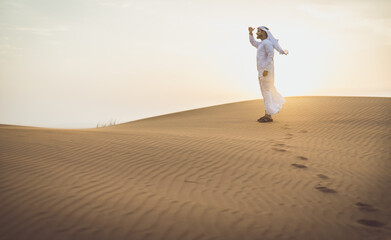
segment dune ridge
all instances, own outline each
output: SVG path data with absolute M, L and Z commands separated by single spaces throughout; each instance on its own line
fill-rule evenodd
M 261 124 L 255 121 L 263 112 L 263 100 L 253 100 L 208 107 L 139 120 L 104 128 L 90 129 L 53 129 L 6 125 L 0 125 L 0 239 L 299 239 L 390 239 L 391 235 L 391 149 L 391 98 L 345 97 L 291 97 L 272 123 Z

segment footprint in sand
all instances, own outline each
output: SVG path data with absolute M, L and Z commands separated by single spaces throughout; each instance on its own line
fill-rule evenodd
M 297 156 L 297 158 L 299 158 L 301 160 L 308 160 L 308 158 L 303 156 Z
M 286 152 L 287 150 L 286 149 L 278 148 L 273 148 L 273 150 L 280 152 Z
M 358 202 L 355 204 L 356 208 L 357 206 L 359 210 L 371 212 L 378 211 L 378 209 L 374 208 L 372 205 L 363 203 L 362 202 Z
M 385 224 L 375 220 L 359 219 L 361 220 L 356 221 L 359 223 L 366 226 L 375 227 L 381 227 L 385 225 Z
M 322 179 L 329 179 L 329 177 L 325 175 L 321 174 L 318 174 L 317 176 Z
M 184 180 L 185 183 L 194 183 L 198 184 L 199 182 L 196 181 Z
M 285 139 L 292 139 L 293 135 L 293 134 L 290 133 L 286 133 L 287 138 L 286 136 Z
M 293 166 L 297 168 L 307 168 L 307 166 L 300 164 L 299 164 L 293 163 L 295 164 L 290 164 Z
M 314 188 L 322 192 L 327 193 L 337 193 L 337 191 L 333 189 L 327 188 L 329 187 L 318 186 Z
M 281 144 L 277 144 L 273 145 L 276 146 L 283 147 L 287 145 L 281 143 L 279 143 Z

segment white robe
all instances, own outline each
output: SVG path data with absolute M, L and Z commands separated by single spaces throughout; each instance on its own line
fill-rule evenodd
M 252 34 L 248 34 L 250 35 L 250 42 L 257 50 L 257 62 L 258 78 L 261 90 L 262 95 L 264 100 L 264 105 L 266 114 L 272 115 L 277 113 L 282 109 L 282 105 L 285 103 L 285 100 L 280 93 L 278 93 L 274 85 L 274 50 L 273 45 L 270 40 L 266 39 L 260 42 L 255 40 Z M 263 73 L 265 70 L 268 71 L 268 75 L 264 78 Z

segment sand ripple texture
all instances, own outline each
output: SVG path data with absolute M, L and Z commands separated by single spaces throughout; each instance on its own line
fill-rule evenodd
M 391 99 L 362 97 L 288 97 L 283 110 L 274 117 L 274 123 L 260 123 L 256 121 L 263 112 L 263 100 L 238 102 L 159 116 L 104 128 L 92 129 L 53 129 L 6 125 L 0 125 L 0 239 L 131 239 L 161 239 L 174 240 L 219 239 L 223 240 L 238 239 L 285 239 L 289 240 L 318 239 L 391 239 Z

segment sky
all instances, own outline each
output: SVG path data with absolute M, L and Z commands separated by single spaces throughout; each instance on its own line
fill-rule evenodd
M 362 96 L 391 97 L 391 0 L 364 1 L 360 0 L 305 0 L 301 1 L 255 0 L 142 0 L 0 0 L 0 124 L 61 128 L 88 128 L 113 121 L 121 123 L 164 114 L 221 104 L 262 98 L 257 77 L 256 62 L 256 49 L 249 44 L 248 27 L 267 26 L 283 48 L 289 51 L 289 55 L 280 55 L 275 51 L 275 86 L 284 97 L 297 96 Z M 264 111 L 260 105 L 260 115 Z

